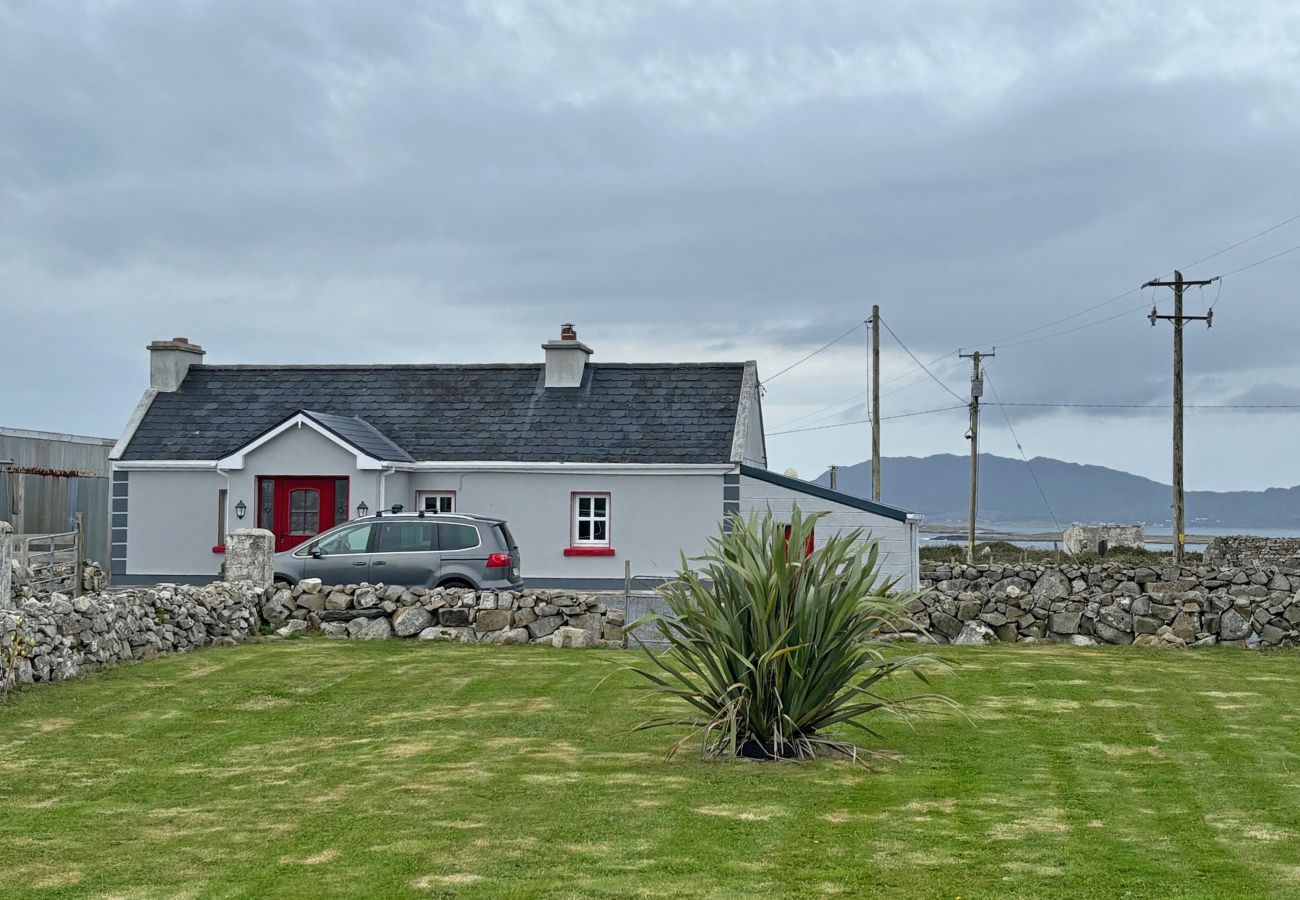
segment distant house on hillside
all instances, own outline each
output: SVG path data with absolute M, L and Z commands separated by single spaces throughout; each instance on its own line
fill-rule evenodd
M 917 516 L 767 471 L 757 368 L 753 362 L 638 364 L 588 362 L 592 352 L 567 325 L 558 340 L 543 344 L 543 362 L 514 365 L 204 365 L 204 350 L 182 337 L 149 345 L 151 382 L 113 451 L 113 575 L 116 582 L 205 581 L 217 575 L 225 533 L 253 524 L 273 531 L 280 551 L 360 514 L 393 508 L 482 514 L 507 519 L 522 552 L 524 578 L 530 586 L 622 587 L 625 560 L 635 576 L 668 576 L 679 566 L 680 553 L 699 554 L 726 516 L 766 508 L 787 516 L 792 505 L 832 513 L 818 526 L 817 540 L 845 528 L 864 527 L 880 540 L 886 570 L 908 586 L 917 584 Z

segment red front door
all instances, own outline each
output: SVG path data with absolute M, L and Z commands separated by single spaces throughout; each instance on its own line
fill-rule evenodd
M 315 535 L 332 527 L 347 518 L 347 479 L 328 477 L 259 477 L 260 525 L 272 531 L 275 536 L 275 547 L 277 552 L 289 550 Z

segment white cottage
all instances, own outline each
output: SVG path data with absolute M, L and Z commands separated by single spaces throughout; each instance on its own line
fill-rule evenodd
M 885 568 L 907 587 L 918 583 L 918 515 L 767 471 L 756 363 L 598 364 L 567 324 L 558 340 L 544 344 L 544 363 L 511 365 L 205 366 L 203 349 L 181 337 L 149 345 L 151 382 L 112 453 L 112 575 L 116 584 L 211 580 L 218 574 L 228 530 L 256 525 L 273 531 L 280 551 L 359 514 L 392 509 L 469 512 L 506 519 L 522 551 L 524 580 L 532 587 L 621 588 L 626 560 L 636 576 L 661 577 L 676 571 L 680 553 L 699 554 L 726 516 L 767 508 L 786 515 L 792 506 L 832 513 L 818 524 L 817 541 L 840 529 L 865 528 L 880 541 Z

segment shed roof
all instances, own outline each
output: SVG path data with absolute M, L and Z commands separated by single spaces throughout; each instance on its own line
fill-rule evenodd
M 543 365 L 231 366 L 193 365 L 177 390 L 157 394 L 122 453 L 123 460 L 215 460 L 234 452 L 298 412 L 306 411 L 330 430 L 349 429 L 345 439 L 387 442 L 417 461 L 462 461 L 658 463 L 729 463 L 746 363 L 666 364 L 588 364 L 580 388 L 546 389 Z

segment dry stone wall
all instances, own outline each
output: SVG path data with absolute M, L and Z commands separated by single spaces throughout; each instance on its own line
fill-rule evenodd
M 311 629 L 332 638 L 373 640 L 393 637 L 426 640 L 508 644 L 543 643 L 558 647 L 623 646 L 623 610 L 609 607 L 600 597 L 572 592 L 527 590 L 521 592 L 391 586 L 363 584 L 326 586 L 317 579 L 306 579 L 294 587 L 269 591 L 260 608 L 261 616 L 283 636 Z
M 1215 537 L 1207 547 L 1204 556 L 1205 564 L 1211 566 L 1243 566 L 1260 567 L 1265 566 L 1300 567 L 1300 538 L 1267 537 L 1248 535 L 1235 535 Z
M 1300 645 L 1300 568 L 1174 567 L 1153 568 L 1106 563 L 1091 565 L 1044 566 L 1040 565 L 940 565 L 922 572 L 922 595 L 908 606 L 919 630 L 899 632 L 896 637 L 922 638 L 924 631 L 937 642 L 960 644 L 1050 641 L 1078 644 L 1138 644 L 1177 647 L 1222 644 L 1271 647 Z
M 35 682 L 59 681 L 119 662 L 151 658 L 164 653 L 236 643 L 259 633 L 258 607 L 265 589 L 245 584 L 216 583 L 200 587 L 163 584 L 153 588 L 91 594 L 70 598 L 57 592 L 44 599 L 24 598 L 12 608 L 0 610 L 0 689 Z

